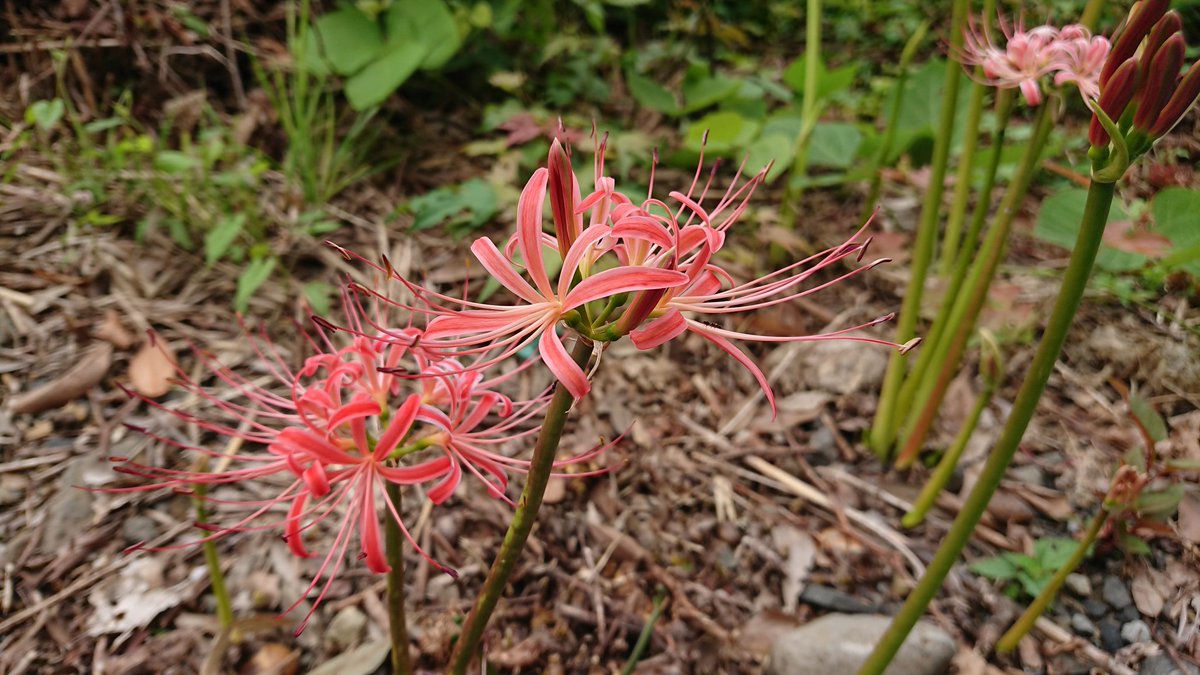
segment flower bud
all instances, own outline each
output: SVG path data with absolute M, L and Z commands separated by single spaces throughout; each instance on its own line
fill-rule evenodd
M 1103 88 L 1099 101 L 1100 109 L 1113 120 L 1118 120 L 1131 100 L 1134 94 L 1139 66 L 1137 59 L 1130 58 L 1118 67 L 1107 84 Z M 1110 139 L 1108 134 L 1103 128 L 1098 118 L 1094 114 L 1089 129 L 1089 142 L 1094 147 L 1103 147 L 1107 145 Z
M 566 253 L 580 233 L 581 227 L 576 225 L 577 218 L 575 211 L 578 187 L 568 153 L 557 138 L 552 142 L 548 157 L 548 186 L 553 218 L 560 253 L 565 257 Z
M 1161 48 L 1170 37 L 1182 30 L 1182 24 L 1178 12 L 1170 11 L 1158 21 L 1143 45 L 1140 60 L 1141 68 L 1139 72 L 1139 80 L 1137 88 L 1139 92 L 1143 90 L 1145 85 L 1145 80 L 1151 71 L 1153 60 Z
M 1167 40 L 1155 55 L 1145 76 L 1146 85 L 1140 93 L 1137 110 L 1134 116 L 1133 127 L 1146 132 L 1155 123 L 1178 81 L 1180 69 L 1183 63 L 1186 44 L 1182 34 L 1176 33 Z
M 1105 85 L 1120 65 L 1133 56 L 1141 42 L 1150 32 L 1152 28 L 1163 16 L 1169 8 L 1170 0 L 1143 0 L 1133 6 L 1122 30 L 1114 37 L 1112 52 L 1101 73 L 1100 80 L 1101 86 Z
M 1192 65 L 1175 90 L 1173 94 L 1162 110 L 1150 131 L 1152 136 L 1157 138 L 1163 136 L 1175 126 L 1195 101 L 1200 92 L 1200 60 Z

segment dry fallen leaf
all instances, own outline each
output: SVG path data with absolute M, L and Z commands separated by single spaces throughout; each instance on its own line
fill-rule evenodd
M 115 347 L 122 350 L 130 348 L 135 343 L 135 338 L 122 324 L 116 310 L 108 309 L 101 324 L 93 332 L 94 336 L 110 343 Z
M 309 671 L 309 675 L 368 675 L 377 671 L 386 659 L 391 650 L 390 643 L 386 640 L 382 639 L 368 642 L 358 647 L 326 661 L 315 668 Z
M 1163 610 L 1165 603 L 1164 591 L 1168 591 L 1166 577 L 1143 567 L 1136 575 L 1131 584 L 1131 592 L 1135 605 L 1142 614 L 1149 617 L 1157 617 Z
M 785 578 L 782 585 L 782 604 L 784 613 L 793 613 L 796 609 L 800 593 L 804 590 L 805 582 L 813 565 L 816 554 L 816 547 L 812 536 L 789 525 L 779 525 L 772 530 L 772 537 L 777 549 L 787 555 L 784 567 Z
M 168 346 L 161 340 L 151 339 L 144 343 L 129 364 L 129 376 L 132 387 L 137 392 L 149 398 L 156 398 L 164 395 L 171 390 L 175 367 L 172 357 L 168 353 Z
M 1195 544 L 1200 544 L 1200 497 L 1189 493 L 1180 503 L 1178 507 L 1178 528 L 1180 536 Z
M 282 644 L 272 642 L 263 645 L 246 665 L 241 670 L 242 675 L 295 675 L 298 669 L 299 653 Z
M 111 364 L 113 353 L 113 346 L 107 342 L 98 342 L 89 347 L 79 358 L 74 366 L 55 379 L 31 391 L 15 396 L 11 400 L 11 409 L 17 413 L 34 413 L 57 407 L 83 395 L 103 379 Z

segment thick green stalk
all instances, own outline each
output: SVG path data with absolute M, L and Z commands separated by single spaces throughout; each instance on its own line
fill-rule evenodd
M 860 220 L 865 221 L 874 213 L 882 188 L 882 167 L 891 153 L 897 131 L 898 119 L 905 97 L 910 67 L 917 49 L 924 40 L 928 27 L 928 21 L 922 21 L 906 43 L 899 62 L 894 96 L 888 113 L 884 134 L 881 143 L 871 159 L 870 172 L 872 178 Z
M 451 658 L 451 674 L 463 675 L 477 652 L 483 632 L 517 562 L 535 522 L 553 466 L 565 423 L 574 400 L 570 392 L 560 384 L 556 389 L 547 408 L 531 461 L 525 483 L 508 530 L 473 608 L 467 617 Z M 592 350 L 592 344 L 581 338 L 573 350 L 572 357 L 576 364 L 585 369 Z
M 803 191 L 794 186 L 807 174 L 809 140 L 819 117 L 818 98 L 821 37 L 820 32 L 821 0 L 807 0 L 806 17 L 805 78 L 801 108 L 801 129 L 796 139 L 793 151 L 793 162 L 786 180 L 783 225 L 794 230 L 796 223 L 797 206 Z
M 1102 240 L 1116 185 L 1092 180 L 1078 237 L 1063 279 L 1062 285 L 1035 356 L 1015 401 L 1009 417 L 976 483 L 925 573 L 860 670 L 858 675 L 882 675 L 942 585 L 946 576 L 958 558 L 987 507 L 1023 437 L 1058 358 L 1083 295 Z
M 1094 32 L 1105 3 L 1105 0 L 1088 0 L 1081 15 L 1080 23 Z
M 1014 90 L 1000 90 L 996 101 L 997 127 L 993 132 L 990 159 L 972 216 L 972 221 L 955 257 L 955 264 L 952 276 L 947 285 L 940 309 L 924 338 L 916 363 L 903 383 L 898 404 L 901 410 L 909 409 L 914 395 L 922 377 L 930 368 L 939 345 L 951 328 L 949 318 L 972 263 L 976 258 L 978 239 L 985 221 L 991 210 L 996 176 L 1003 151 L 1006 131 L 1016 99 Z
M 928 191 L 926 192 L 915 242 L 910 278 L 900 312 L 895 341 L 902 345 L 914 337 L 928 269 L 936 246 L 937 230 L 956 110 L 961 72 L 961 65 L 951 59 L 947 64 L 938 132 L 936 136 Z M 887 369 L 875 419 L 868 436 L 868 443 L 882 458 L 890 452 L 898 422 L 897 398 L 907 367 L 907 357 L 897 351 L 892 353 Z M 952 52 L 962 46 L 968 4 L 968 0 L 954 0 L 950 33 L 950 48 Z
M 408 675 L 411 671 L 406 614 L 405 569 L 404 552 L 406 540 L 396 519 L 390 516 L 390 509 L 389 516 L 385 520 L 385 553 L 390 570 L 387 576 L 387 598 L 389 621 L 389 632 L 392 649 L 391 653 L 392 673 L 396 675 Z M 386 489 L 386 495 L 396 513 L 400 513 L 402 497 L 400 485 L 388 482 Z
M 956 174 L 956 181 L 952 204 L 947 222 L 938 268 L 938 275 L 945 278 L 951 274 L 962 236 L 971 190 L 974 157 L 977 144 L 985 97 L 989 88 L 977 80 L 972 86 L 963 141 L 963 145 Z M 982 68 L 977 68 L 977 76 L 982 73 Z
M 1009 652 L 1016 648 L 1017 644 L 1033 627 L 1037 619 L 1043 614 L 1055 597 L 1069 575 L 1080 565 L 1108 519 L 1110 511 L 1102 506 L 1100 512 L 1095 516 L 1083 538 L 1077 545 L 1068 561 L 1059 569 L 1033 602 L 1023 613 L 1016 623 L 1003 635 L 996 645 L 997 652 L 1003 653 Z
M 1034 132 L 1017 172 L 1007 191 L 983 245 L 979 251 L 964 286 L 955 294 L 953 307 L 928 357 L 928 365 L 913 372 L 905 386 L 912 394 L 902 390 L 900 399 L 909 413 L 898 439 L 902 447 L 897 459 L 897 466 L 906 467 L 914 461 L 936 414 L 946 389 L 957 370 L 961 356 L 987 298 L 988 291 L 1003 256 L 1012 222 L 1037 170 L 1045 143 L 1053 125 L 1053 99 L 1047 99 L 1038 110 Z
M 908 513 L 902 520 L 902 525 L 907 528 L 914 528 L 923 521 L 939 495 L 949 481 L 984 411 L 990 403 L 999 379 L 987 379 L 970 414 L 961 427 L 951 447 L 945 452 Z

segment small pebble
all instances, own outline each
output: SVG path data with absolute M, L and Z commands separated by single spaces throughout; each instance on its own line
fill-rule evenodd
M 1068 590 L 1077 596 L 1082 598 L 1086 598 L 1090 596 L 1093 590 L 1090 580 L 1086 575 L 1078 573 L 1072 573 L 1067 576 L 1064 583 Z
M 1084 611 L 1091 619 L 1098 619 L 1104 616 L 1108 613 L 1108 606 L 1099 600 L 1092 598 L 1088 598 L 1084 603 Z
M 1104 578 L 1102 589 L 1102 596 L 1105 602 L 1114 608 L 1119 610 L 1132 605 L 1132 597 L 1125 583 L 1119 578 L 1113 575 L 1109 575 Z
M 1084 613 L 1074 613 L 1071 618 L 1071 626 L 1077 634 L 1090 638 L 1094 636 L 1097 630 L 1095 625 Z
M 1142 664 L 1141 675 L 1200 675 L 1200 668 L 1185 663 L 1185 670 L 1180 671 L 1179 667 L 1171 657 L 1164 653 L 1158 653 L 1147 658 Z
M 1128 622 L 1121 629 L 1121 637 L 1128 643 L 1149 642 L 1152 637 L 1150 627 L 1143 621 L 1139 619 Z
M 1008 473 L 1008 477 L 1013 480 L 1026 484 L 1031 485 L 1041 486 L 1045 484 L 1045 474 L 1041 468 L 1034 464 L 1023 464 L 1023 465 L 1010 469 Z
M 1115 652 L 1124 646 L 1124 641 L 1121 635 L 1121 624 L 1116 620 L 1110 617 L 1099 620 L 1099 626 L 1101 641 L 1101 645 L 1106 651 Z
M 1120 610 L 1117 614 L 1118 619 L 1124 622 L 1129 622 L 1141 618 L 1141 614 L 1135 605 L 1130 605 Z

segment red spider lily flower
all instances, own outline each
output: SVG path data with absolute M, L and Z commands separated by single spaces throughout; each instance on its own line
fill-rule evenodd
M 1039 105 L 1043 98 L 1040 82 L 1043 77 L 1054 71 L 1059 30 L 1049 25 L 1039 26 L 1026 31 L 1020 22 L 1008 27 L 1002 19 L 1001 24 L 1006 40 L 1002 48 L 993 43 L 989 36 L 975 30 L 973 26 L 966 31 L 964 45 L 957 57 L 964 65 L 981 66 L 985 84 L 1003 89 L 1019 88 L 1028 104 L 1034 106 Z
M 142 429 L 150 436 L 215 462 L 213 471 L 179 470 L 150 466 L 115 457 L 116 471 L 152 481 L 146 484 L 116 489 L 129 492 L 168 489 L 190 493 L 197 484 L 214 488 L 250 481 L 279 488 L 266 500 L 232 501 L 206 491 L 205 499 L 220 510 L 238 512 L 232 523 L 202 526 L 211 533 L 197 541 L 165 548 L 181 548 L 235 533 L 280 529 L 291 551 L 299 557 L 312 557 L 302 535 L 330 517 L 340 520 L 335 536 L 306 593 L 283 613 L 291 612 L 324 580 L 314 603 L 301 625 L 302 631 L 342 567 L 346 551 L 357 533 L 360 555 L 372 572 L 383 573 L 389 570 L 380 536 L 380 519 L 393 518 L 418 553 L 429 559 L 410 534 L 383 487 L 387 484 L 410 485 L 445 481 L 455 468 L 448 456 L 402 466 L 394 461 L 425 407 L 421 395 L 399 396 L 399 385 L 410 384 L 408 379 L 380 371 L 380 367 L 395 368 L 417 339 L 413 330 L 410 342 L 372 340 L 356 335 L 349 346 L 334 351 L 324 330 L 318 332 L 328 350 L 309 358 L 298 372 L 292 372 L 262 331 L 254 346 L 260 361 L 282 387 L 268 388 L 244 378 L 197 349 L 196 354 L 217 378 L 219 389 L 209 389 L 194 381 L 176 364 L 179 385 L 209 403 L 217 414 L 211 419 L 140 397 L 146 402 L 204 430 L 231 438 L 239 449 L 229 454 L 175 441 Z M 361 327 L 361 320 L 352 309 L 350 325 Z M 265 447 L 261 450 L 240 450 L 241 443 Z M 455 573 L 430 559 L 432 565 L 451 574 Z
M 753 375 L 774 409 L 774 397 L 764 374 L 733 341 L 788 342 L 836 339 L 847 339 L 900 347 L 892 343 L 850 333 L 887 320 L 890 316 L 831 334 L 794 336 L 765 336 L 725 329 L 698 317 L 713 318 L 770 307 L 806 296 L 887 261 L 882 259 L 844 273 L 825 283 L 802 288 L 816 273 L 852 256 L 861 258 L 869 241 L 859 239 L 867 224 L 846 243 L 787 266 L 750 282 L 738 284 L 728 272 L 711 261 L 724 244 L 726 231 L 738 221 L 756 187 L 765 179 L 769 166 L 740 185 L 741 166 L 728 189 L 709 207 L 705 206 L 716 172 L 716 166 L 702 184 L 703 156 L 687 192 L 671 192 L 669 198 L 676 205 L 650 197 L 638 206 L 622 198 L 612 210 L 612 231 L 619 232 L 637 228 L 644 231 L 643 236 L 616 245 L 623 263 L 677 269 L 688 278 L 685 284 L 644 291 L 636 295 L 609 332 L 613 338 L 628 334 L 639 349 L 651 349 L 688 332 L 697 334 L 727 352 Z
M 1054 84 L 1061 87 L 1065 84 L 1074 84 L 1079 90 L 1086 102 L 1099 98 L 1101 72 L 1111 48 L 1108 39 L 1102 36 L 1092 36 L 1084 26 L 1070 25 L 1061 30 L 1053 48 L 1055 54 L 1052 68 L 1055 72 Z
M 592 198 L 572 210 L 575 200 L 567 196 L 578 184 L 557 143 L 551 149 L 550 169 L 538 168 L 524 189 L 518 203 L 517 231 L 503 252 L 486 236 L 474 241 L 471 250 L 486 271 L 524 304 L 504 305 L 459 300 L 412 284 L 400 278 L 426 306 L 405 308 L 432 315 L 422 339 L 422 349 L 447 357 L 477 356 L 466 369 L 487 368 L 536 342 L 542 360 L 560 383 L 579 399 L 591 389 L 586 374 L 573 362 L 557 330 L 561 322 L 577 319 L 584 305 L 623 294 L 687 284 L 688 278 L 679 272 L 647 265 L 627 264 L 596 272 L 593 263 L 620 242 L 652 237 L 662 240 L 662 233 L 633 225 L 617 230 L 600 221 L 580 231 L 583 211 L 607 209 L 605 198 Z M 555 237 L 542 230 L 542 212 L 548 184 L 555 185 Z M 543 255 L 544 245 L 564 251 L 562 264 L 553 283 Z M 385 299 L 374 290 L 358 289 Z M 609 182 L 607 195 L 615 198 Z M 515 260 L 518 252 L 523 265 Z M 598 177 L 597 184 L 607 185 Z

